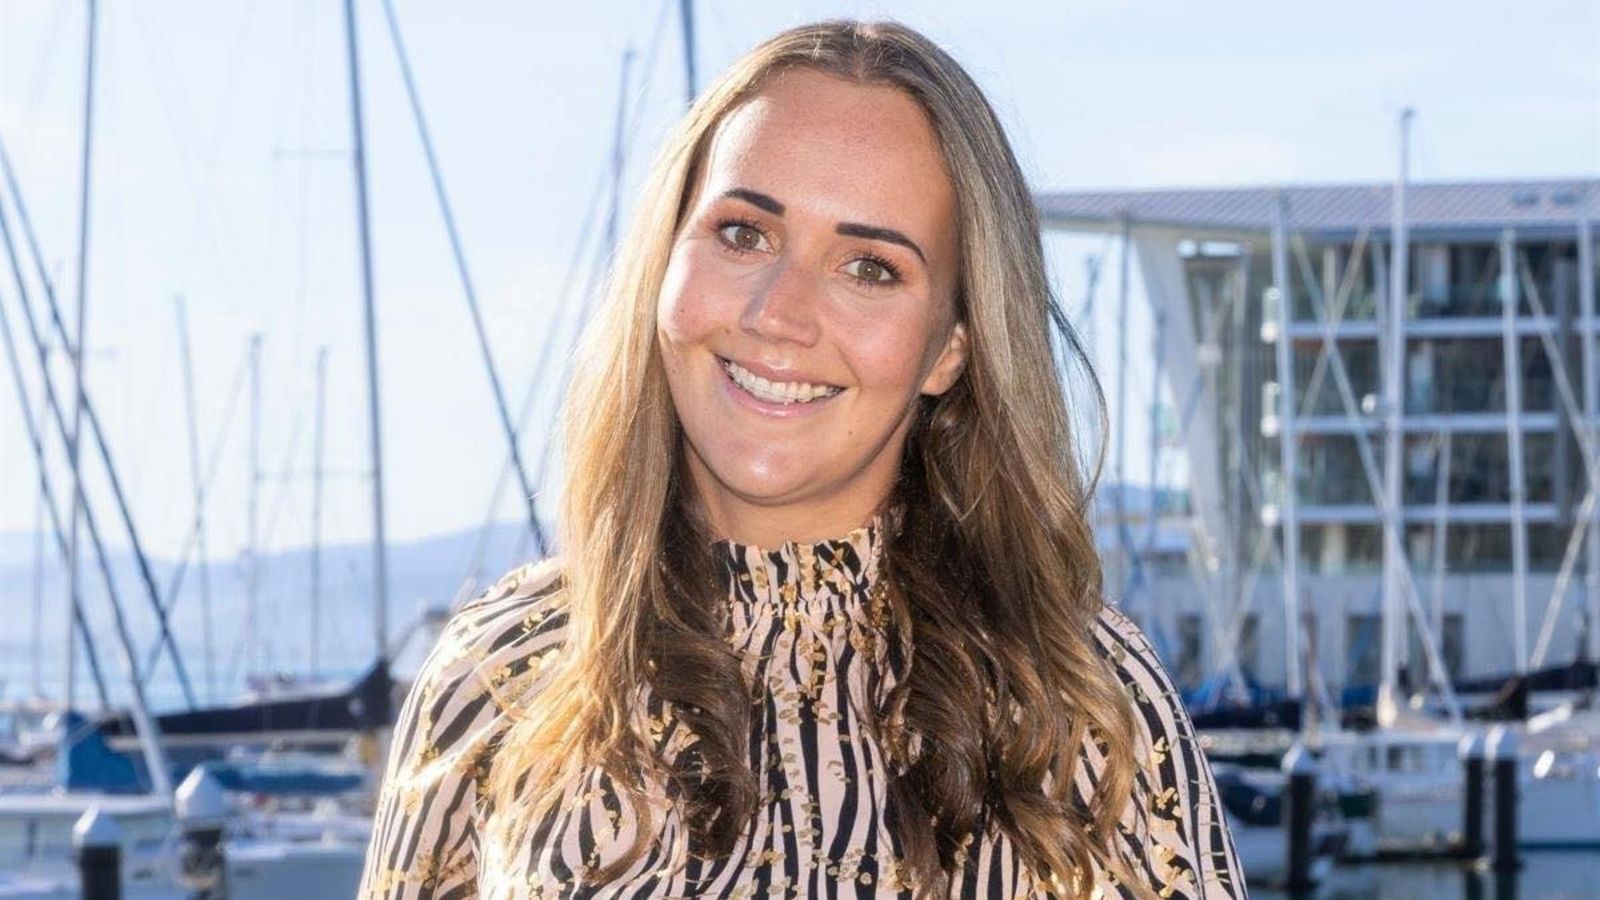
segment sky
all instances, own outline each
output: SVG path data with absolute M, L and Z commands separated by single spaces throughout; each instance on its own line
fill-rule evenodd
M 224 556 L 245 545 L 249 517 L 248 392 L 237 389 L 251 335 L 262 335 L 260 452 L 266 476 L 257 516 L 264 548 L 290 548 L 310 541 L 315 357 L 328 347 L 325 539 L 357 541 L 371 533 L 364 473 L 368 457 L 348 94 L 340 3 L 321 0 L 101 0 L 86 301 L 90 387 L 147 550 L 172 557 L 186 545 L 194 516 L 175 302 L 184 297 L 191 332 L 201 454 L 216 461 L 207 507 L 213 553 Z M 1232 2 L 730 3 L 696 0 L 696 56 L 701 84 L 761 38 L 801 21 L 840 16 L 902 19 L 946 46 L 991 96 L 1036 190 L 1387 181 L 1394 177 L 1398 110 L 1416 108 L 1411 172 L 1416 180 L 1600 176 L 1600 5 L 1592 0 L 1429 4 Z M 577 296 L 561 294 L 592 211 L 603 206 L 625 48 L 638 53 L 627 90 L 630 133 L 621 207 L 626 216 L 652 152 L 686 101 L 676 0 L 623 0 L 602 4 L 394 1 L 501 373 L 520 408 L 547 331 L 563 346 Z M 511 491 L 491 499 L 506 451 L 379 0 L 357 0 L 369 161 L 389 536 L 403 541 L 517 517 L 521 504 Z M 0 134 L 14 161 L 60 297 L 75 299 L 86 4 L 77 0 L 0 0 Z M 38 513 L 32 457 L 10 381 L 0 384 L 0 533 L 33 529 Z M 1072 309 L 1085 297 L 1084 255 L 1109 251 L 1102 239 L 1049 239 L 1057 290 Z M 534 402 L 524 451 L 537 458 L 558 398 L 548 382 Z M 1146 414 L 1137 400 L 1128 427 L 1131 478 L 1142 480 Z M 1130 397 L 1148 398 L 1151 374 L 1128 371 Z M 1133 329 L 1147 335 L 1150 320 L 1136 284 Z M 553 514 L 554 467 L 542 483 L 541 509 Z M 1103 277 L 1097 311 L 1113 315 L 1111 279 Z M 1097 349 L 1109 391 L 1117 378 L 1105 344 Z M 101 506 L 106 482 L 95 468 L 88 488 Z M 0 263 L 0 298 L 14 300 L 8 268 Z M 1114 334 L 1109 318 L 1094 323 L 1096 335 Z

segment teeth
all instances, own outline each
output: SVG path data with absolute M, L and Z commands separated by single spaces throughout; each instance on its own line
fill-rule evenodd
M 767 402 L 788 404 L 810 402 L 836 394 L 843 389 L 833 386 L 794 382 L 773 382 L 759 376 L 731 361 L 723 360 L 725 368 L 734 382 L 757 398 Z

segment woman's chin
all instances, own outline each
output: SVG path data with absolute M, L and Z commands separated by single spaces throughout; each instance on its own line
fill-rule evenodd
M 813 479 L 806 477 L 806 473 L 760 471 L 752 471 L 746 468 L 713 470 L 717 489 L 725 495 L 724 500 L 734 500 L 749 506 L 777 508 L 803 501 L 812 494 Z
M 782 520 L 807 529 L 824 520 L 852 518 L 855 510 L 875 510 L 892 485 L 896 466 L 884 464 L 898 455 L 873 458 L 840 458 L 839 448 L 795 441 L 771 442 L 749 440 L 747 434 L 743 440 L 690 442 L 690 467 L 695 487 L 714 520 L 727 527 L 748 516 L 771 523 Z M 861 521 L 848 521 L 842 531 L 856 527 Z
M 773 510 L 804 507 L 826 496 L 829 492 L 822 487 L 829 481 L 824 474 L 811 467 L 772 465 L 763 465 L 760 458 L 742 454 L 728 454 L 726 458 L 697 459 L 699 472 L 695 479 L 698 489 L 709 506 L 730 511 L 734 508 Z

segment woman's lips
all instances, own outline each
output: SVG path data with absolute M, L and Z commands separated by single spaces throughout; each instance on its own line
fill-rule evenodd
M 743 405 L 769 416 L 787 417 L 806 414 L 824 407 L 844 391 L 842 387 L 825 383 L 808 381 L 777 381 L 759 374 L 747 366 L 719 356 L 718 361 L 723 383 L 732 396 Z
M 719 357 L 726 372 L 736 384 L 760 400 L 776 403 L 807 403 L 830 397 L 840 392 L 842 388 L 831 384 L 803 379 L 778 379 L 763 375 L 735 361 Z

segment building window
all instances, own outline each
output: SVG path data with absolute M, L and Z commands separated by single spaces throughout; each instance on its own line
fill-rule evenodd
M 1309 505 L 1329 505 L 1370 504 L 1372 500 L 1371 487 L 1366 475 L 1357 438 L 1346 434 L 1304 434 L 1297 448 L 1298 482 L 1298 496 L 1301 503 Z M 1382 441 L 1374 441 L 1371 447 L 1378 472 L 1382 472 Z
M 1369 686 L 1378 684 L 1379 679 L 1381 655 L 1381 617 L 1373 614 L 1352 614 L 1347 618 L 1346 641 L 1346 666 L 1345 681 L 1347 685 Z
M 1452 681 L 1462 678 L 1465 671 L 1464 648 L 1464 615 L 1458 612 L 1445 612 L 1442 618 L 1442 632 L 1435 636 L 1447 675 Z M 1427 681 L 1427 656 L 1420 630 L 1412 627 L 1409 657 L 1409 668 L 1412 674 L 1411 683 L 1412 688 L 1421 688 Z
M 1203 677 L 1203 640 L 1204 632 L 1202 615 L 1187 613 L 1179 616 L 1177 621 L 1178 639 L 1176 675 L 1179 685 L 1186 688 L 1198 685 Z
M 1465 636 L 1464 615 L 1460 613 L 1445 613 L 1443 617 L 1443 633 L 1441 637 L 1442 646 L 1441 651 L 1446 670 L 1453 681 L 1465 675 Z
M 1289 273 L 1294 304 L 1293 315 L 1296 320 L 1320 321 L 1330 313 L 1328 308 L 1342 283 L 1349 275 L 1353 264 L 1359 268 L 1341 316 L 1345 321 L 1374 320 L 1377 310 L 1374 270 L 1370 245 L 1359 260 L 1352 260 L 1353 246 L 1348 243 L 1310 245 L 1306 250 L 1314 269 L 1309 273 L 1299 264 L 1291 265 Z M 1270 270 L 1261 273 L 1262 282 L 1271 283 Z M 1312 291 L 1322 295 L 1320 307 Z
M 1294 347 L 1294 383 L 1297 396 L 1295 410 L 1299 415 L 1343 416 L 1349 413 L 1362 417 L 1361 409 L 1348 410 L 1344 404 L 1333 369 L 1333 359 L 1323 359 L 1324 344 L 1319 341 L 1312 343 L 1298 342 Z M 1352 388 L 1355 403 L 1359 404 L 1363 395 L 1380 393 L 1382 389 L 1380 375 L 1378 346 L 1376 340 L 1364 339 L 1340 339 L 1336 344 Z
M 1575 242 L 1538 242 L 1518 245 L 1518 254 L 1528 269 L 1539 293 L 1539 301 L 1547 315 L 1555 316 L 1564 310 L 1575 312 L 1578 308 L 1577 285 L 1578 280 L 1577 247 Z M 1520 306 L 1524 314 L 1532 315 L 1532 301 L 1519 280 Z
M 1317 667 L 1320 653 L 1317 616 L 1315 612 L 1302 610 L 1301 617 L 1300 647 L 1305 660 L 1305 666 L 1307 670 L 1313 670 Z
M 1242 619 L 1237 650 L 1237 658 L 1241 672 L 1247 679 L 1256 680 L 1259 668 L 1259 614 L 1248 613 Z
M 1413 317 L 1427 315 L 1437 315 L 1435 311 L 1449 301 L 1451 282 L 1449 246 L 1444 244 L 1426 244 L 1415 247 L 1415 263 L 1412 268 L 1412 288 L 1418 304 L 1409 311 Z
M 1332 574 L 1373 570 L 1381 565 L 1383 536 L 1381 526 L 1370 524 L 1344 523 L 1328 523 L 1313 525 L 1303 525 L 1301 529 L 1301 562 L 1311 571 L 1321 574 Z
M 1496 282 L 1498 270 L 1498 247 L 1492 243 L 1451 245 L 1440 260 L 1438 251 L 1423 250 L 1418 259 L 1420 264 L 1412 267 L 1413 288 L 1421 295 L 1414 315 L 1423 318 L 1450 317 L 1486 317 L 1500 314 L 1500 303 Z
M 1502 523 L 1464 523 L 1454 522 L 1447 525 L 1445 559 L 1447 572 L 1455 573 L 1480 571 L 1508 571 L 1512 566 L 1512 537 L 1510 525 Z M 1529 570 L 1547 571 L 1559 569 L 1571 531 L 1558 523 L 1527 523 L 1527 545 Z M 1421 526 L 1414 529 L 1417 534 L 1426 529 L 1431 544 L 1431 526 Z M 1412 559 L 1414 565 L 1422 564 L 1423 556 Z M 1431 552 L 1425 559 L 1430 568 L 1433 564 Z
M 1450 440 L 1447 501 L 1451 504 L 1476 503 L 1508 503 L 1511 495 L 1509 443 L 1504 433 L 1492 434 L 1456 434 Z M 1428 506 L 1438 503 L 1440 466 L 1443 462 L 1444 439 L 1433 436 L 1408 438 L 1406 452 L 1405 491 L 1407 504 Z M 1557 491 L 1558 450 L 1554 435 L 1546 433 L 1524 434 L 1524 497 L 1527 502 L 1555 502 Z
M 1405 408 L 1408 413 L 1504 412 L 1506 392 L 1503 339 L 1497 335 L 1488 337 L 1421 339 L 1410 341 L 1408 346 Z M 1519 348 L 1522 367 L 1523 411 L 1552 411 L 1557 400 L 1553 371 L 1540 338 L 1522 338 Z

